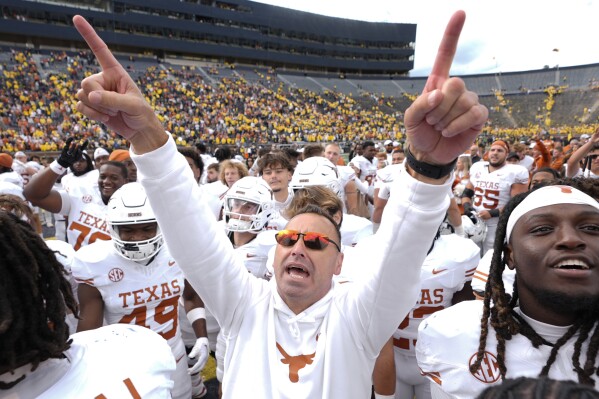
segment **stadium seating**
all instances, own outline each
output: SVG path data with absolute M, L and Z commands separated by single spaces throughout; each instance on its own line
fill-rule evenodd
M 363 140 L 402 139 L 402 114 L 424 87 L 426 78 L 392 77 L 334 76 L 271 70 L 265 67 L 201 63 L 185 60 L 160 60 L 150 57 L 119 54 L 118 59 L 144 90 L 169 131 L 176 136 L 179 144 L 189 145 L 201 140 L 213 145 L 231 145 L 241 147 L 253 147 L 270 143 L 280 144 L 336 141 L 347 143 Z M 89 138 L 94 146 L 103 146 L 110 149 L 123 147 L 128 144 L 101 125 L 93 124 L 74 111 L 75 102 L 74 95 L 81 79 L 99 70 L 87 52 L 70 52 L 46 49 L 38 51 L 2 48 L 0 52 L 0 62 L 3 72 L 0 81 L 1 151 L 56 151 L 70 135 Z M 477 92 L 491 113 L 487 133 L 497 136 L 532 136 L 542 130 L 555 134 L 578 135 L 591 132 L 598 126 L 599 110 L 599 64 L 584 66 L 511 73 L 463 76 L 467 86 Z

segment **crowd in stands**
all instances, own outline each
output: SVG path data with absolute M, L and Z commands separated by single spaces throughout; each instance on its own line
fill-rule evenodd
M 259 147 L 271 144 L 291 145 L 295 147 L 314 142 L 338 142 L 346 150 L 351 143 L 367 140 L 382 141 L 387 139 L 403 141 L 402 111 L 390 107 L 380 102 L 369 106 L 349 96 L 329 91 L 321 93 L 290 87 L 275 79 L 264 79 L 262 84 L 248 82 L 241 77 L 223 77 L 214 83 L 206 81 L 195 67 L 178 67 L 165 64 L 158 64 L 136 72 L 137 82 L 169 131 L 181 146 L 202 142 L 214 148 L 223 145 L 234 147 L 245 159 L 254 158 Z M 77 82 L 98 70 L 89 52 L 82 51 L 74 55 L 59 51 L 35 57 L 32 52 L 12 50 L 1 65 L 0 90 L 0 148 L 3 152 L 32 151 L 58 151 L 69 136 L 90 140 L 90 149 L 100 147 L 110 149 L 127 148 L 127 142 L 100 124 L 86 120 L 73 109 L 76 101 L 73 96 Z M 517 128 L 505 128 L 488 124 L 480 138 L 490 143 L 497 138 L 506 138 L 510 141 L 529 141 L 533 137 L 548 132 L 555 138 L 564 140 L 592 133 L 597 124 L 589 124 L 546 129 L 539 125 Z

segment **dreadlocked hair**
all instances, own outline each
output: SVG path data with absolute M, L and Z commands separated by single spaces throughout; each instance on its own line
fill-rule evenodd
M 483 314 L 481 318 L 481 331 L 478 350 L 475 362 L 470 367 L 470 372 L 475 373 L 480 369 L 486 346 L 488 334 L 489 325 L 494 329 L 497 341 L 497 361 L 501 376 L 504 380 L 507 372 L 505 356 L 506 341 L 511 339 L 514 335 L 521 334 L 530 340 L 535 349 L 543 345 L 551 345 L 552 349 L 545 365 L 540 372 L 539 377 L 547 376 L 552 365 L 556 360 L 558 352 L 563 345 L 579 331 L 579 335 L 575 343 L 572 361 L 580 383 L 588 385 L 594 385 L 593 374 L 599 375 L 599 370 L 594 366 L 599 350 L 599 329 L 596 325 L 599 318 L 599 312 L 597 308 L 587 312 L 572 325 L 564 335 L 553 344 L 547 341 L 536 332 L 514 309 L 518 304 L 518 298 L 517 275 L 514 283 L 512 296 L 506 293 L 502 277 L 506 264 L 504 245 L 506 238 L 507 223 L 512 211 L 535 189 L 516 195 L 510 200 L 501 213 L 497 227 L 491 263 L 483 301 Z M 574 180 L 579 180 L 571 186 L 588 193 L 587 189 L 595 193 L 599 186 L 576 179 L 561 179 L 551 184 L 563 185 Z M 583 343 L 588 339 L 592 330 L 593 332 L 588 345 L 584 366 L 580 364 L 580 357 Z
M 533 378 L 527 377 L 520 377 L 516 379 L 506 379 L 501 384 L 490 387 L 484 390 L 476 399 L 599 399 L 599 393 L 590 387 L 566 380 L 555 380 L 544 377 Z
M 575 177 L 571 178 L 562 178 L 551 184 L 565 185 L 573 187 L 581 191 L 598 200 L 599 200 L 599 179 L 587 177 Z
M 0 272 L 2 276 L 0 280 L 0 352 L 2 356 L 0 362 L 0 374 L 30 363 L 34 371 L 43 360 L 63 357 L 63 352 L 70 347 L 69 329 L 65 319 L 67 308 L 77 315 L 78 308 L 69 283 L 64 276 L 65 272 L 61 263 L 57 260 L 54 252 L 49 249 L 41 237 L 26 223 L 8 212 L 0 211 Z M 13 383 L 0 385 L 0 389 L 6 389 L 17 384 L 18 380 Z

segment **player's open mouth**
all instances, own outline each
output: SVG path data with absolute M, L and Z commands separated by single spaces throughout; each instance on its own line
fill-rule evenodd
M 582 261 L 573 259 L 569 259 L 560 262 L 552 267 L 556 269 L 577 270 L 589 270 L 590 268 L 588 264 Z
M 300 266 L 291 266 L 287 267 L 287 272 L 291 277 L 296 278 L 306 278 L 310 276 L 309 272 L 302 267 Z

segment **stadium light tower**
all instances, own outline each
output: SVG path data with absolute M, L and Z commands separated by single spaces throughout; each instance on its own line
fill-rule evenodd
M 559 86 L 560 82 L 559 65 L 559 49 L 557 48 L 555 48 L 551 51 L 555 54 L 556 62 L 556 70 L 555 85 L 558 86 Z

